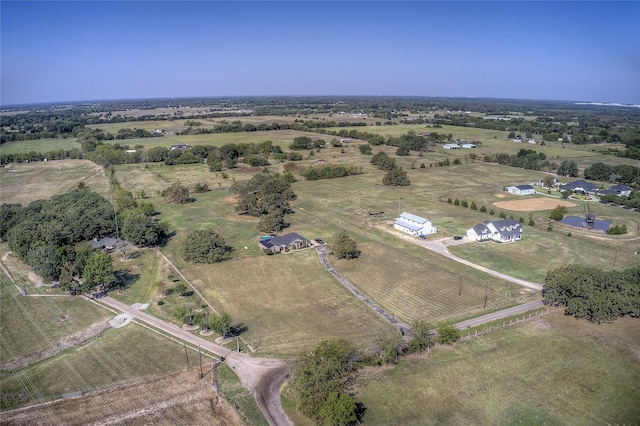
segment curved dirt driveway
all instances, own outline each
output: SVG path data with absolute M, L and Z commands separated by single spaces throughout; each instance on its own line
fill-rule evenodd
M 130 315 L 136 319 L 175 337 L 183 341 L 188 342 L 224 359 L 237 375 L 245 388 L 250 391 L 263 415 L 270 425 L 279 426 L 289 426 L 293 425 L 284 412 L 280 402 L 280 389 L 289 377 L 288 368 L 283 362 L 276 359 L 262 358 L 254 358 L 246 354 L 233 351 L 192 334 L 173 324 L 168 323 L 107 296 L 93 300 L 93 302 Z

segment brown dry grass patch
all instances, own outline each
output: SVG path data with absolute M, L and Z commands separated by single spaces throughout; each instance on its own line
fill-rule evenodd
M 194 425 L 243 425 L 237 413 L 226 400 L 218 396 L 211 385 L 210 379 L 198 379 L 198 370 L 192 369 L 159 377 L 148 378 L 136 383 L 119 386 L 87 394 L 81 397 L 56 401 L 51 403 L 3 413 L 3 424 L 11 425 L 48 423 L 67 424 L 106 424 L 125 423 L 129 425 L 170 424 L 180 423 Z
M 74 160 L 70 159 L 45 162 L 12 164 L 1 169 L 0 179 L 2 188 L 0 202 L 5 203 L 15 203 L 27 205 L 32 201 L 42 199 L 48 199 L 55 195 L 65 193 L 75 188 L 82 182 L 94 191 L 105 197 L 109 192 L 109 186 L 102 167 L 88 160 Z
M 536 198 L 532 199 L 528 199 L 507 201 L 494 202 L 493 205 L 506 210 L 515 211 L 522 211 L 529 212 L 534 211 L 549 210 L 559 206 L 574 207 L 573 203 L 566 201 L 550 198 Z

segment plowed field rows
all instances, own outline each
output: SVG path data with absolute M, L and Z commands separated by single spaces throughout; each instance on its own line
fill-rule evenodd
M 510 283 L 488 276 L 481 276 L 461 265 L 455 268 L 447 264 L 448 260 L 425 250 L 424 259 L 419 259 L 412 255 L 388 248 L 379 243 L 362 243 L 363 256 L 355 261 L 333 261 L 336 267 L 345 277 L 389 311 L 403 320 L 410 321 L 416 318 L 424 318 L 431 321 L 436 321 L 457 319 L 482 311 L 484 306 L 485 292 L 487 293 L 487 310 L 500 308 L 517 303 L 521 289 Z M 459 295 L 461 278 L 463 294 Z M 456 270 L 460 273 L 450 272 Z

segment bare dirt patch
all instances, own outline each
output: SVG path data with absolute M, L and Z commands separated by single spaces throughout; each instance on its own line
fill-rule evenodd
M 514 211 L 525 211 L 527 212 L 545 210 L 549 210 L 559 206 L 574 207 L 573 203 L 567 201 L 544 197 L 544 198 L 525 199 L 521 200 L 502 201 L 493 203 L 494 206 L 507 210 Z
M 49 424 L 100 424 L 104 425 L 117 424 L 138 425 L 169 424 L 208 425 L 223 425 L 238 426 L 243 424 L 237 413 L 228 402 L 218 395 L 212 387 L 210 379 L 199 379 L 197 369 L 191 369 L 163 376 L 146 378 L 140 381 L 91 393 L 84 396 L 54 402 L 3 413 L 2 425 Z

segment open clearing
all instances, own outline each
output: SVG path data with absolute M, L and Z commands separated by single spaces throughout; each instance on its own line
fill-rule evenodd
M 59 160 L 46 162 L 11 164 L 0 169 L 1 191 L 1 203 L 13 203 L 28 205 L 31 201 L 50 198 L 54 195 L 66 193 L 76 188 L 81 181 L 94 191 L 110 200 L 109 187 L 102 167 L 88 160 L 73 160 Z
M 637 319 L 621 318 L 610 324 L 596 325 L 563 316 L 560 310 L 527 323 L 498 330 L 449 347 L 433 350 L 427 355 L 403 360 L 392 369 L 366 370 L 356 385 L 357 400 L 363 402 L 367 409 L 364 419 L 364 425 L 487 424 L 636 424 L 640 416 L 640 387 L 640 329 L 637 325 Z
M 494 202 L 493 205 L 497 207 L 512 211 L 520 211 L 529 212 L 545 210 L 549 210 L 559 206 L 573 207 L 576 205 L 568 201 L 560 200 L 552 198 L 544 197 L 542 198 L 538 198 L 504 201 Z

